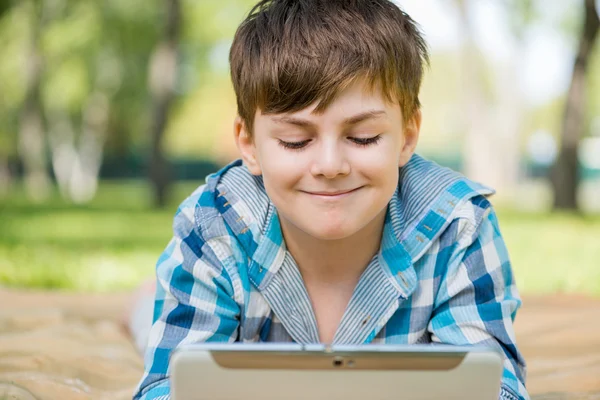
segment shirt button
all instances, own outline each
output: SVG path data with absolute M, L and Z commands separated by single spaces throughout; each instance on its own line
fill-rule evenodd
M 405 277 L 404 277 L 402 272 L 398 272 L 397 275 L 406 287 L 407 285 L 408 287 L 408 283 Z

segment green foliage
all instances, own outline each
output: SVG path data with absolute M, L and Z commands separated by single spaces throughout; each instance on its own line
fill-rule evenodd
M 9 11 L 12 6 L 12 1 L 8 0 L 0 0 L 0 17 L 1 17 Z
M 522 40 L 527 30 L 542 25 L 556 29 L 570 41 L 574 55 L 577 49 L 580 32 L 582 28 L 584 11 L 582 5 L 583 1 L 571 1 L 572 6 L 555 3 L 549 7 L 545 0 L 505 0 L 513 32 L 518 40 Z M 549 132 L 554 135 L 559 142 L 564 114 L 566 92 L 561 97 L 548 99 L 546 103 L 534 109 L 528 111 L 525 116 L 523 133 L 528 134 L 540 129 Z M 584 136 L 590 132 L 591 123 L 593 119 L 599 117 L 600 103 L 600 74 L 594 72 L 600 69 L 600 40 L 596 40 L 596 45 L 592 52 L 589 65 L 586 88 L 587 100 L 585 116 L 586 121 Z M 522 135 L 522 142 L 526 143 L 527 135 Z
M 509 21 L 513 33 L 520 39 L 522 38 L 527 27 L 534 23 L 540 16 L 535 4 L 535 0 L 506 0 L 506 3 L 510 18 Z
M 180 81 L 178 86 L 181 96 L 176 103 L 172 111 L 165 138 L 166 150 L 173 157 L 215 157 L 215 150 L 219 148 L 219 139 L 224 138 L 231 138 L 232 126 L 236 111 L 235 96 L 230 82 L 227 59 L 230 43 L 239 24 L 256 1 L 250 0 L 197 1 L 189 0 L 183 2 L 183 28 L 181 42 L 181 60 Z
M 199 158 L 214 159 L 215 155 L 215 150 L 219 145 L 219 138 L 229 138 L 233 144 L 232 128 L 236 110 L 235 95 L 227 77 L 213 78 L 211 84 L 206 83 L 202 85 L 201 89 L 189 94 L 175 109 L 171 115 L 165 140 L 165 151 L 174 157 L 195 159 Z
M 40 23 L 40 14 L 45 15 L 40 38 L 40 49 L 44 60 L 43 65 L 42 100 L 46 112 L 58 111 L 69 114 L 75 121 L 80 120 L 82 109 L 90 94 L 98 84 L 107 86 L 111 104 L 111 111 L 106 154 L 113 154 L 132 151 L 143 152 L 147 145 L 151 116 L 150 98 L 147 88 L 147 72 L 150 55 L 163 33 L 167 8 L 163 2 L 148 2 L 137 0 L 100 2 L 92 0 L 56 0 L 41 2 L 28 1 L 3 3 L 0 16 L 0 114 L 0 132 L 11 139 L 3 139 L 0 144 L 0 154 L 15 153 L 18 124 L 18 113 L 24 97 L 25 85 L 24 67 L 27 61 L 29 44 L 32 40 L 33 26 Z M 236 108 L 229 82 L 226 58 L 227 48 L 239 23 L 255 2 L 251 0 L 196 1 L 182 0 L 182 8 L 180 81 L 178 85 L 179 98 L 175 102 L 167 134 L 167 149 L 172 156 L 209 155 L 214 153 L 215 140 L 227 125 L 228 132 Z M 43 13 L 35 14 L 33 6 L 45 6 Z M 220 57 L 218 63 L 214 63 L 215 55 Z M 220 54 L 215 53 L 215 48 L 220 49 Z
M 28 46 L 27 38 L 28 32 L 28 9 L 23 5 L 11 7 L 0 19 L 0 136 L 11 137 L 3 139 L 0 145 L 0 154 L 7 153 L 15 148 L 11 145 L 14 141 L 14 129 L 16 125 L 18 111 L 24 97 L 25 89 L 25 77 L 23 69 L 26 55 L 24 51 Z
M 40 39 L 44 68 L 42 98 L 46 111 L 65 111 L 76 121 L 81 120 L 82 109 L 92 90 L 99 85 L 107 90 L 111 106 L 105 154 L 112 156 L 133 153 L 144 154 L 147 149 L 152 116 L 147 73 L 149 57 L 163 32 L 166 14 L 166 3 L 140 0 L 53 0 L 43 2 L 49 5 Z M 180 46 L 180 71 L 176 97 L 171 113 L 164 142 L 169 157 L 215 157 L 224 143 L 231 143 L 231 127 L 236 105 L 227 70 L 227 50 L 237 26 L 257 0 L 182 0 L 182 20 Z M 25 68 L 34 19 L 32 1 L 3 1 L 0 8 L 0 156 L 15 155 L 19 110 L 23 100 L 25 88 Z M 432 68 L 426 75 L 423 89 L 424 117 L 423 133 L 420 146 L 429 151 L 460 152 L 463 129 L 459 118 L 465 111 L 460 108 L 461 84 L 459 80 L 461 70 L 457 54 L 432 54 Z M 519 40 L 524 39 L 526 30 L 541 24 L 561 27 L 561 32 L 575 42 L 581 21 L 581 7 L 570 7 L 564 14 L 550 18 L 545 10 L 551 8 L 545 0 L 503 0 L 507 7 L 513 32 Z M 548 99 L 547 103 L 534 110 L 526 110 L 524 135 L 540 127 L 559 135 L 563 103 L 562 99 Z M 590 120 L 600 107 L 600 74 L 590 74 L 588 113 Z M 495 66 L 483 59 L 485 81 L 483 90 L 487 98 L 495 96 Z M 597 45 L 589 71 L 598 71 L 600 47 Z
M 257 1 L 253 0 L 227 0 L 223 1 L 187 1 L 183 3 L 184 10 L 183 37 L 184 41 L 192 41 L 196 43 L 215 43 L 221 40 L 232 38 L 236 28 Z
M 75 115 L 79 114 L 83 103 L 89 94 L 90 88 L 88 84 L 89 80 L 89 69 L 87 68 L 85 60 L 81 57 L 71 56 L 58 65 L 54 66 L 52 73 L 44 83 L 42 94 L 43 101 L 46 105 L 46 110 L 61 110 Z
M 461 69 L 460 58 L 457 53 L 436 53 L 431 55 L 431 68 L 425 72 L 420 98 L 423 105 L 423 121 L 419 143 L 419 150 L 431 153 L 439 152 L 459 154 L 461 150 L 461 140 L 463 136 L 462 118 L 464 113 L 463 106 L 464 102 L 461 98 L 460 83 L 458 79 L 448 79 L 448 76 L 459 76 Z M 455 94 L 455 101 L 439 104 L 439 92 Z
M 108 291 L 136 287 L 144 278 L 153 277 L 156 260 L 170 239 L 172 220 L 178 202 L 187 196 L 200 182 L 176 185 L 172 198 L 178 199 L 165 210 L 151 210 L 150 205 L 150 188 L 143 182 L 114 183 L 104 182 L 93 202 L 85 207 L 74 207 L 64 203 L 56 196 L 45 206 L 29 205 L 23 193 L 16 191 L 0 205 L 0 284 L 25 287 L 60 288 L 84 291 Z M 519 289 L 523 293 L 581 293 L 600 296 L 600 270 L 597 263 L 600 258 L 600 217 L 584 217 L 566 214 L 526 214 L 501 209 L 499 213 L 500 225 L 511 256 Z
M 44 54 L 51 60 L 67 57 L 71 54 L 76 53 L 83 52 L 96 42 L 101 34 L 103 21 L 98 8 L 91 2 L 83 1 L 75 4 L 72 8 L 65 10 L 60 18 L 50 20 L 44 30 L 42 39 L 43 41 Z

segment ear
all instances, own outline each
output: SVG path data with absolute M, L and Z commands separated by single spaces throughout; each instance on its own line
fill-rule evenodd
M 256 154 L 257 153 L 255 144 L 252 135 L 248 131 L 247 127 L 242 118 L 238 115 L 234 121 L 234 136 L 236 144 L 240 152 L 245 165 L 253 175 L 261 175 L 262 173 Z
M 410 159 L 415 152 L 419 137 L 422 118 L 422 114 L 420 108 L 413 113 L 413 115 L 410 120 L 406 122 L 403 130 L 404 138 L 404 142 L 403 147 L 400 154 L 399 166 L 402 167 L 407 164 Z

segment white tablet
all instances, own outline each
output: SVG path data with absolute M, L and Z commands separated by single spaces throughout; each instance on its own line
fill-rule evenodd
M 498 400 L 503 366 L 503 356 L 497 351 L 487 348 L 425 345 L 397 346 L 393 345 L 335 346 L 260 343 L 256 344 L 221 344 L 201 343 L 176 349 L 170 361 L 171 396 L 173 400 L 308 400 L 342 399 L 347 400 L 431 400 L 435 399 L 486 400 Z

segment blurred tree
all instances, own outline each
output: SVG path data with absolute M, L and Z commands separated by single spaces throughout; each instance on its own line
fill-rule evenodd
M 9 11 L 12 6 L 12 1 L 8 0 L 0 0 L 0 18 Z
M 123 159 L 144 154 L 150 140 L 148 127 L 151 123 L 151 110 L 148 106 L 148 65 L 153 49 L 161 36 L 161 24 L 156 23 L 163 18 L 167 7 L 161 7 L 162 2 L 148 2 L 141 0 L 129 0 L 125 2 L 118 0 L 106 0 L 107 5 L 104 16 L 106 27 L 103 31 L 103 47 L 107 56 L 103 65 L 105 74 L 114 79 L 110 100 L 111 109 L 107 129 L 107 139 L 105 153 L 113 159 Z
M 26 190 L 30 198 L 36 201 L 40 201 L 46 198 L 49 192 L 50 180 L 47 171 L 47 163 L 45 139 L 45 127 L 41 100 L 40 95 L 44 64 L 43 54 L 41 50 L 41 40 L 43 31 L 47 23 L 46 0 L 31 0 L 27 3 L 30 8 L 29 37 L 25 70 L 26 72 L 26 84 L 25 95 L 20 114 L 19 143 L 19 152 L 24 168 Z
M 111 46 L 103 40 L 106 7 L 103 3 L 89 2 L 79 2 L 76 6 L 67 4 L 61 25 L 55 29 L 69 29 L 73 16 L 78 15 L 77 21 L 87 23 L 86 33 L 83 37 L 84 46 L 69 55 L 70 63 L 57 66 L 53 79 L 48 82 L 47 106 L 46 107 L 50 129 L 48 130 L 53 169 L 60 191 L 64 197 L 76 203 L 84 203 L 90 201 L 95 195 L 98 184 L 98 176 L 102 160 L 109 109 L 109 99 L 113 92 L 113 82 L 115 77 L 110 75 L 111 60 L 109 54 Z M 70 97 L 57 101 L 58 86 L 66 64 L 66 72 L 71 68 L 79 72 L 81 81 Z M 77 120 L 78 124 L 73 124 L 73 119 Z M 73 74 L 67 79 L 74 79 Z
M 9 146 L 4 142 L 9 142 L 5 138 L 6 134 L 4 135 L 0 135 L 0 197 L 1 197 L 8 193 L 12 178 L 8 163 L 8 151 L 4 149 Z M 2 0 L 0 3 L 0 21 L 8 13 L 12 6 L 11 2 L 7 0 Z M 3 127 L 0 127 L 1 131 Z
M 554 194 L 554 209 L 577 210 L 578 206 L 577 194 L 580 181 L 578 153 L 580 140 L 584 132 L 586 105 L 586 77 L 591 54 L 600 28 L 600 18 L 595 0 L 584 0 L 585 8 L 583 15 L 584 21 L 579 40 L 579 45 L 573 68 L 570 87 L 568 92 L 562 125 L 560 153 L 553 168 L 551 180 Z
M 89 201 L 94 195 L 97 188 L 99 172 L 106 151 L 114 157 L 129 157 L 131 153 L 140 152 L 147 140 L 147 100 L 145 67 L 158 34 L 158 30 L 154 22 L 159 14 L 158 7 L 138 0 L 124 2 L 113 0 L 98 2 L 91 0 L 51 0 L 56 17 L 44 32 L 44 49 L 47 60 L 46 78 L 43 85 L 43 100 L 49 126 L 49 140 L 52 157 L 52 165 L 61 193 L 67 198 L 78 203 Z
M 171 179 L 168 163 L 164 155 L 162 143 L 171 105 L 174 97 L 175 87 L 177 80 L 178 65 L 177 58 L 181 19 L 181 5 L 179 0 L 166 0 L 167 16 L 163 37 L 156 47 L 152 55 L 150 63 L 149 86 L 152 99 L 153 121 L 150 132 L 151 138 L 149 168 L 149 178 L 154 190 L 154 202 L 156 206 L 163 207 L 167 202 L 167 194 Z
M 229 161 L 229 155 L 237 155 L 237 150 L 230 152 L 231 144 L 235 148 L 231 133 L 232 122 L 236 111 L 236 103 L 229 76 L 228 53 L 232 38 L 237 27 L 257 0 L 187 1 L 182 1 L 182 18 L 180 44 L 178 81 L 176 85 L 177 94 L 167 126 L 164 141 L 165 153 L 172 157 L 195 158 L 207 158 L 212 160 Z
M 515 64 L 510 66 L 489 65 L 477 45 L 472 9 L 476 2 L 466 0 L 455 0 L 461 21 L 463 44 L 461 51 L 461 94 L 465 112 L 463 121 L 464 139 L 463 153 L 465 174 L 471 178 L 494 187 L 505 197 L 514 193 L 519 174 L 519 136 L 522 116 L 521 109 L 515 99 L 519 97 L 515 92 L 517 85 L 507 85 L 506 81 L 514 81 L 517 76 Z M 496 123 L 497 119 L 503 123 Z

